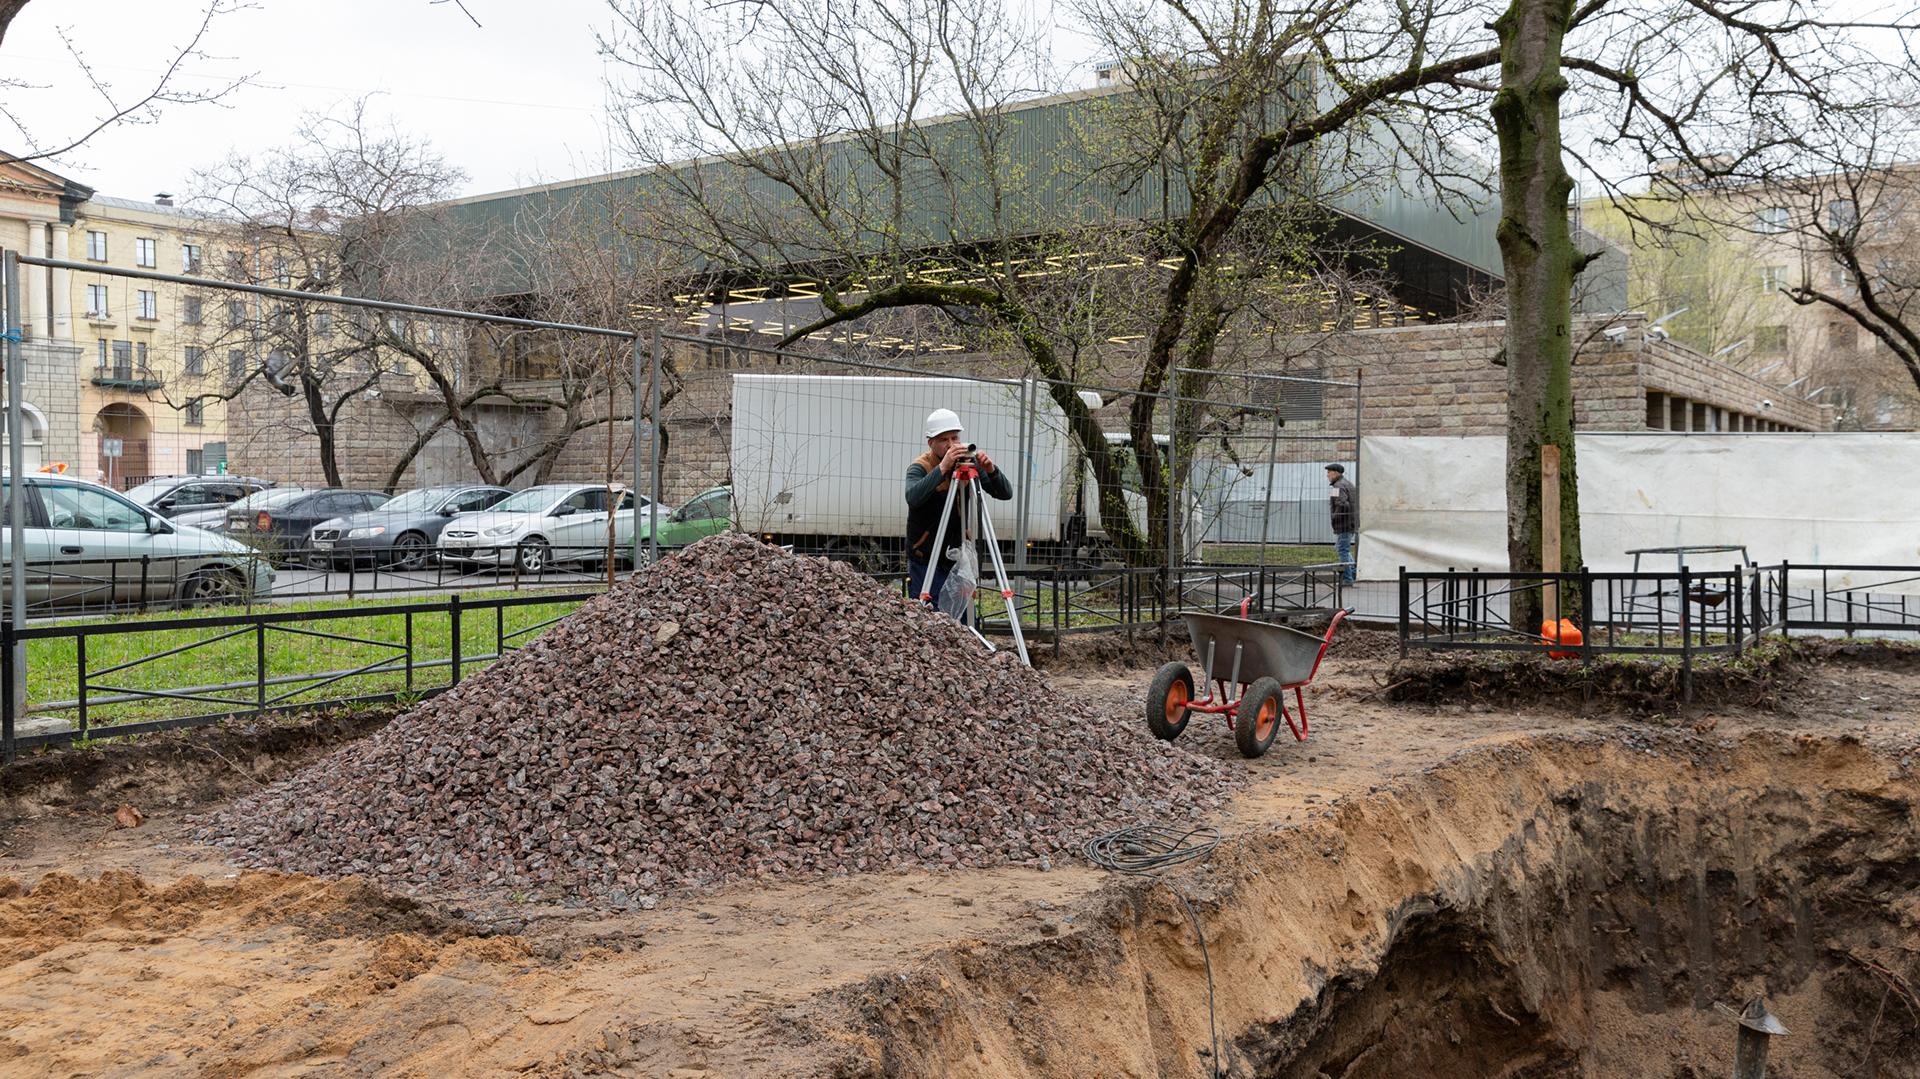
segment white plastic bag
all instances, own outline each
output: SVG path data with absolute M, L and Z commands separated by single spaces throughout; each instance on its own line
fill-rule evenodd
M 973 613 L 973 599 L 978 587 L 978 556 L 973 544 L 968 543 L 951 551 L 951 564 L 937 600 L 937 609 L 964 624 L 970 624 Z

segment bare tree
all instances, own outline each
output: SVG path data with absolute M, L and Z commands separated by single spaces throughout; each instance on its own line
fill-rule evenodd
M 72 152 L 103 131 L 120 124 L 149 124 L 157 122 L 167 106 L 217 104 L 253 80 L 250 74 L 226 80 L 207 90 L 188 90 L 179 85 L 180 71 L 184 66 L 209 59 L 203 48 L 217 20 L 253 6 L 243 0 L 209 0 L 182 44 L 168 50 L 159 75 L 129 91 L 101 75 L 87 59 L 84 48 L 68 26 L 56 30 L 74 71 L 83 79 L 96 105 L 96 116 L 84 130 L 62 132 L 53 136 L 36 135 L 16 96 L 43 88 L 15 75 L 0 75 L 0 118 L 27 152 L 18 154 L 0 153 L 0 164 L 51 158 Z M 15 17 L 25 8 L 29 0 L 0 0 L 0 45 Z M 16 97 L 12 104 L 5 100 L 10 94 Z
M 796 266 L 820 275 L 822 316 L 795 330 L 794 339 L 894 308 L 921 307 L 996 329 L 1048 383 L 1098 484 L 1103 520 L 1130 561 L 1154 563 L 1169 549 L 1171 473 L 1155 447 L 1156 429 L 1202 430 L 1192 409 L 1156 422 L 1160 403 L 1174 391 L 1195 400 L 1235 318 L 1266 277 L 1296 272 L 1306 233 L 1297 211 L 1363 157 L 1305 163 L 1298 150 L 1391 102 L 1494 63 L 1492 43 L 1472 52 L 1448 34 L 1446 2 L 1374 17 L 1353 9 L 1232 2 L 1205 11 L 1164 3 L 1087 3 L 1084 19 L 1127 68 L 1125 89 L 1066 107 L 1059 131 L 1025 129 L 1016 104 L 1047 86 L 1048 73 L 1033 63 L 1044 28 L 1023 24 L 992 0 L 906 0 L 853 11 L 800 6 L 743 9 L 731 23 L 706 11 L 616 2 L 622 32 L 604 44 L 625 72 L 618 91 L 632 151 L 682 217 L 664 236 L 696 262 L 717 262 L 764 281 L 790 280 Z M 1127 442 L 1116 446 L 1072 388 L 1088 321 L 1104 321 L 1102 337 L 1129 339 Z M 1135 529 L 1121 494 L 1129 452 L 1147 498 L 1147 528 Z M 1019 138 L 1056 138 L 1056 173 L 1019 149 Z M 1046 263 L 1081 287 L 1062 290 Z M 1130 258 L 1101 257 L 1124 246 Z
M 446 268 L 444 237 L 431 223 L 428 207 L 462 177 L 421 142 L 373 128 L 363 99 L 331 114 L 307 116 L 289 147 L 256 157 L 236 156 L 199 174 L 192 205 L 210 221 L 217 253 L 203 270 L 211 279 L 285 288 L 317 295 L 381 288 L 381 276 L 429 261 Z M 235 357 L 222 389 L 196 394 L 192 400 L 238 400 L 264 386 L 299 401 L 297 430 L 316 439 L 321 470 L 328 485 L 342 485 L 337 436 L 344 410 L 378 392 L 389 375 L 410 381 L 416 367 L 430 379 L 458 362 L 459 340 L 444 328 L 320 301 L 271 299 L 209 287 L 192 300 L 203 308 L 199 347 L 217 356 L 222 350 Z

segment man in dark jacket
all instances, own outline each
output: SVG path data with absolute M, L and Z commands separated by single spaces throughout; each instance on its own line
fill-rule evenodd
M 1358 526 L 1356 486 L 1344 476 L 1344 464 L 1333 463 L 1326 466 L 1328 481 L 1331 488 L 1330 507 L 1332 529 L 1335 534 L 1337 557 L 1342 566 L 1342 580 L 1349 584 L 1356 580 L 1355 559 Z
M 931 549 L 955 469 L 968 452 L 962 437 L 963 429 L 956 412 L 939 408 L 927 416 L 925 427 L 928 449 L 908 466 L 905 479 L 905 498 L 909 508 L 906 535 L 909 569 L 909 586 L 916 596 L 926 591 L 936 603 L 952 563 L 947 552 L 962 542 L 965 536 L 958 498 L 946 528 L 942 552 Z M 1012 485 L 986 452 L 976 452 L 981 491 L 994 498 L 1007 501 L 1013 497 Z

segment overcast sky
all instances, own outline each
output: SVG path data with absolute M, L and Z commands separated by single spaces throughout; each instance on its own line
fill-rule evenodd
M 106 194 L 143 200 L 159 192 L 186 194 L 194 168 L 214 163 L 232 151 L 253 152 L 284 144 L 303 111 L 325 110 L 359 94 L 373 94 L 373 112 L 401 130 L 425 135 L 446 159 L 469 173 L 461 193 L 476 193 L 620 168 L 609 156 L 594 31 L 609 22 L 603 0 L 464 0 L 479 28 L 453 4 L 414 0 L 258 0 L 254 7 L 218 19 L 204 49 L 212 58 L 188 64 L 181 85 L 198 90 L 249 72 L 258 76 L 221 105 L 171 106 L 156 124 L 110 128 L 67 157 L 42 164 Z M 72 63 L 55 30 L 65 27 L 101 77 L 134 96 L 190 34 L 204 5 L 194 0 L 31 0 L 6 35 L 4 73 L 46 88 L 8 92 L 8 102 L 42 144 L 69 141 L 92 126 L 102 107 Z M 19 153 L 12 130 L 0 130 L 0 148 Z

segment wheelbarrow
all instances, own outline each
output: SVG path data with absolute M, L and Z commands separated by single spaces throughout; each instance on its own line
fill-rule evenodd
M 1202 661 L 1208 693 L 1196 700 L 1194 675 L 1185 663 L 1174 661 L 1161 666 L 1149 685 L 1144 708 L 1148 727 L 1156 737 L 1169 741 L 1181 736 L 1193 712 L 1223 715 L 1242 756 L 1253 759 L 1264 754 L 1275 740 L 1282 717 L 1297 741 L 1307 740 L 1309 730 L 1303 690 L 1312 680 L 1336 629 L 1348 612 L 1336 610 L 1323 636 L 1246 617 L 1251 600 L 1242 602 L 1239 614 L 1184 613 L 1194 653 Z M 1296 708 L 1289 710 L 1283 702 L 1285 690 L 1293 690 Z

